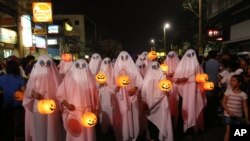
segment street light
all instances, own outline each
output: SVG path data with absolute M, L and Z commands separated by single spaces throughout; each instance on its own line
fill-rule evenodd
M 169 29 L 170 28 L 170 24 L 169 23 L 165 23 L 164 28 L 164 46 L 165 52 L 167 50 L 166 47 L 166 29 Z

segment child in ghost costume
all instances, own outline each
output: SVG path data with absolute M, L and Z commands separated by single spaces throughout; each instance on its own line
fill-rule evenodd
M 148 109 L 148 119 L 159 129 L 159 133 L 158 140 L 163 141 L 173 141 L 172 123 L 171 121 L 170 108 L 169 108 L 167 92 L 162 92 L 164 91 L 160 90 L 159 85 L 160 80 L 166 79 L 162 71 L 158 62 L 152 62 L 149 66 L 146 74 L 144 79 L 143 86 L 141 91 L 142 95 L 142 99 L 147 103 Z
M 81 117 L 84 113 L 89 112 L 96 113 L 98 106 L 97 101 L 98 103 L 98 98 L 96 89 L 95 80 L 91 73 L 86 60 L 80 59 L 74 63 L 62 82 L 57 91 L 56 95 L 58 99 L 62 105 L 62 109 L 63 113 L 62 112 L 64 127 L 67 133 L 66 137 L 66 141 L 95 141 L 95 127 L 87 128 L 81 125 Z M 96 118 L 95 120 L 92 121 L 96 122 Z
M 175 128 L 177 126 L 178 112 L 178 104 L 179 96 L 177 86 L 174 82 L 173 84 L 173 87 L 170 93 L 168 99 L 169 97 L 169 102 L 170 112 L 173 119 L 172 118 L 174 125 Z M 180 61 L 177 55 L 174 51 L 170 51 L 167 55 L 167 56 L 164 63 L 167 64 L 168 68 L 167 74 L 165 75 L 167 75 L 167 79 L 173 80 L 172 79 L 172 78 L 174 74 L 178 64 L 179 64 Z
M 98 73 L 101 66 L 102 60 L 101 56 L 97 53 L 94 53 L 91 58 L 89 63 L 89 67 L 91 71 L 94 76 Z
M 60 77 L 56 66 L 52 60 L 48 55 L 43 55 L 38 58 L 36 63 L 33 67 L 31 74 L 26 86 L 25 94 L 23 102 L 23 105 L 25 109 L 25 137 L 26 141 L 32 140 L 33 141 L 51 141 L 62 140 L 62 133 L 63 129 L 60 111 L 60 106 L 56 99 L 56 91 L 60 83 Z M 56 104 L 56 109 L 52 109 L 53 113 L 46 115 L 39 113 L 37 107 L 38 102 L 43 99 L 53 99 Z
M 201 73 L 203 72 L 198 62 L 195 51 L 191 49 L 190 49 L 185 52 L 185 53 L 178 65 L 176 69 L 173 77 L 173 81 L 178 84 L 178 91 L 180 95 L 182 98 L 182 116 L 184 123 L 184 133 L 188 129 L 192 127 L 195 127 L 195 129 L 199 128 L 200 129 L 204 129 L 203 116 L 203 108 L 205 107 L 206 103 L 206 98 L 204 93 L 200 91 L 199 84 L 197 84 L 195 79 L 197 74 Z
M 110 58 L 104 58 L 101 65 L 100 72 L 104 73 L 106 76 L 106 81 L 104 84 L 100 84 L 99 92 L 100 102 L 100 121 L 103 133 L 107 133 L 108 128 L 112 127 L 113 123 L 113 107 L 112 102 L 114 98 L 113 81 L 113 74 L 112 76 L 113 71 L 113 67 L 111 63 L 112 63 Z
M 127 52 L 123 51 L 122 51 L 117 58 L 114 68 L 113 74 L 114 76 L 114 80 L 117 80 L 120 75 L 125 75 L 129 76 L 129 81 L 130 81 L 129 85 L 125 86 L 126 87 L 121 87 L 117 85 L 117 81 L 115 84 L 116 96 L 118 107 L 115 104 L 116 112 L 114 116 L 114 124 L 115 132 L 117 140 L 122 141 L 133 141 L 137 139 L 139 132 L 139 106 L 137 96 L 142 86 L 143 80 L 141 76 L 136 67 L 136 66 L 131 57 Z M 116 110 L 119 108 L 119 111 Z

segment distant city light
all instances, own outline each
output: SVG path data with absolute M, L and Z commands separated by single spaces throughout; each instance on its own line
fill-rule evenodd
M 85 59 L 89 59 L 89 55 L 85 55 Z
M 72 31 L 73 29 L 73 27 L 66 22 L 65 25 L 65 30 L 68 31 Z

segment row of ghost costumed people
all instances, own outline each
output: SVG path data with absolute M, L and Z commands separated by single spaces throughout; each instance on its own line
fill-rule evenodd
M 32 70 L 30 77 L 28 81 L 23 102 L 23 105 L 25 109 L 25 141 L 61 141 L 65 140 L 70 141 L 95 141 L 95 132 L 94 128 L 86 128 L 80 125 L 81 115 L 85 112 L 95 112 L 98 107 L 98 99 L 96 86 L 95 81 L 86 61 L 80 59 L 73 63 L 70 68 L 65 75 L 65 76 L 62 82 L 57 68 L 54 63 L 50 57 L 46 55 L 41 55 L 38 59 Z M 46 115 L 38 113 L 37 107 L 38 101 L 42 99 L 54 99 L 57 108 L 53 109 L 55 111 L 51 114 Z M 70 109 L 74 107 L 75 110 Z M 64 128 L 66 131 L 66 138 L 65 133 Z
M 203 114 L 203 110 L 206 104 L 206 97 L 203 91 L 201 91 L 199 84 L 195 82 L 195 76 L 198 74 L 203 72 L 202 67 L 199 65 L 195 51 L 191 49 L 188 49 L 180 61 L 177 55 L 174 51 L 170 51 L 167 56 L 164 62 L 168 66 L 168 70 L 165 77 L 173 82 L 173 86 L 168 98 L 169 106 L 174 126 L 176 127 L 177 123 L 178 115 L 179 94 L 182 98 L 182 116 L 184 123 L 184 131 L 192 127 L 196 127 L 203 130 L 204 129 Z M 149 68 L 148 67 L 151 62 L 147 59 L 145 59 L 146 54 L 145 52 L 138 56 L 136 63 L 137 67 L 140 72 L 143 77 L 144 75 L 144 82 L 146 78 L 146 73 Z

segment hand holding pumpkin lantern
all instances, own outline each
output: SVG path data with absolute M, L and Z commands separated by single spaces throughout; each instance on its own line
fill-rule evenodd
M 122 75 L 117 78 L 117 83 L 119 87 L 124 87 L 130 84 L 130 81 L 128 76 L 126 75 Z
M 96 81 L 100 84 L 104 84 L 106 82 L 107 78 L 105 74 L 106 73 L 100 72 L 96 74 Z
M 165 80 L 160 80 L 159 85 L 160 90 L 161 90 L 165 92 L 169 92 L 172 88 L 172 82 L 169 80 L 163 79 Z
M 149 60 L 153 61 L 154 60 L 157 58 L 157 52 L 153 50 L 149 52 L 148 55 Z
M 204 83 L 203 84 L 203 89 L 209 91 L 209 90 L 213 90 L 214 88 L 214 83 L 212 82 L 206 82 Z
M 35 92 L 33 89 L 32 91 L 32 97 L 38 100 L 42 100 L 43 99 L 43 95 L 40 95 L 42 94 Z
M 44 100 L 39 100 L 38 105 L 37 103 L 38 112 L 42 114 L 50 114 L 54 112 L 56 108 L 56 105 L 54 100 L 50 99 L 42 99 Z
M 93 127 L 95 126 L 97 122 L 97 118 L 95 114 L 91 112 L 87 112 L 83 114 L 81 118 L 81 123 L 83 126 L 88 128 Z
M 166 74 L 168 71 L 168 66 L 165 64 L 161 64 L 160 67 L 163 73 Z
M 71 54 L 69 53 L 65 53 L 61 55 L 63 56 L 61 57 L 64 62 L 72 62 L 73 58 Z
M 204 83 L 208 81 L 208 75 L 204 73 L 200 74 L 197 74 L 196 77 L 196 82 L 199 83 Z
M 23 101 L 24 93 L 23 91 L 16 91 L 14 95 L 15 99 L 15 100 L 19 101 Z

